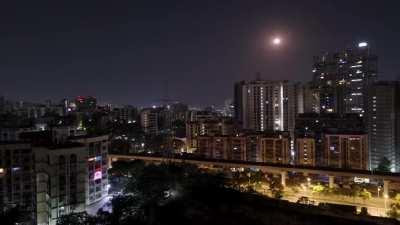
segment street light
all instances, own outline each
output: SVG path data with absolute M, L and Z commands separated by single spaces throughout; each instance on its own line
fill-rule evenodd
M 381 186 L 380 185 L 377 187 L 378 198 L 381 196 L 379 195 L 381 190 Z
M 248 187 L 250 187 L 250 184 L 251 180 L 250 182 L 251 177 L 251 173 L 249 172 L 248 171 L 247 175 L 249 179 L 248 180 Z
M 387 211 L 387 199 L 390 197 L 386 194 L 385 193 L 384 197 L 385 211 Z
M 307 184 L 309 188 L 311 185 L 311 178 L 309 177 L 307 177 Z

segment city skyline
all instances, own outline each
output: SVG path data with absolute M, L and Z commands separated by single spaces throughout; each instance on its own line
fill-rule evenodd
M 356 46 L 359 41 L 367 41 L 375 54 L 379 56 L 378 79 L 395 79 L 400 72 L 396 66 L 399 34 L 395 30 L 386 28 L 395 27 L 398 16 L 395 11 L 399 4 L 393 0 L 378 4 L 372 1 L 354 1 L 350 3 L 343 1 L 327 2 L 309 1 L 296 4 L 288 1 L 273 3 L 259 1 L 248 4 L 239 1 L 190 3 L 178 1 L 154 4 L 110 4 L 104 1 L 96 1 L 96 5 L 85 3 L 77 5 L 73 3 L 33 4 L 3 3 L 0 15 L 2 26 L 0 46 L 3 58 L 0 68 L 0 94 L 8 98 L 42 102 L 47 99 L 55 100 L 78 95 L 94 95 L 102 102 L 147 106 L 163 98 L 167 97 L 191 104 L 210 105 L 222 105 L 225 99 L 233 97 L 232 83 L 241 80 L 253 80 L 259 71 L 266 80 L 281 80 L 308 81 L 312 79 L 312 57 L 327 51 L 332 52 L 348 47 Z M 274 35 L 282 36 L 282 46 L 279 50 L 267 48 L 267 41 Z M 338 9 L 342 10 L 340 16 L 336 15 Z
M 0 3 L 0 213 L 2 224 L 47 225 L 111 224 L 115 225 L 222 224 L 320 224 L 323 220 L 328 224 L 400 224 L 400 69 L 399 1 L 346 0 L 266 1 L 259 0 L 183 1 L 122 1 L 88 0 L 83 2 L 67 1 L 33 1 Z

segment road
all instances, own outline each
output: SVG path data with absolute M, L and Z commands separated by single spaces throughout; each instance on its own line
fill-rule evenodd
M 289 187 L 284 192 L 284 197 L 282 198 L 291 202 L 297 202 L 298 199 L 303 196 L 307 197 L 311 200 L 315 201 L 316 204 L 321 203 L 328 203 L 344 205 L 349 205 L 356 206 L 359 211 L 362 207 L 366 207 L 368 209 L 368 213 L 373 216 L 387 217 L 385 206 L 385 199 L 381 198 L 372 198 L 368 200 L 363 200 L 360 198 L 355 198 L 343 196 L 335 195 L 328 195 L 330 196 L 319 194 L 314 194 L 309 190 L 302 190 L 297 193 L 293 192 Z M 390 200 L 387 200 L 386 207 L 390 207 Z

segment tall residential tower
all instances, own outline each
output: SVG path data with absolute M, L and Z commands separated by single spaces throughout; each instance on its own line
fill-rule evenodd
M 234 102 L 235 114 L 235 120 L 240 124 L 243 129 L 248 129 L 258 131 L 294 131 L 294 125 L 295 115 L 297 112 L 296 89 L 296 85 L 286 81 L 269 81 L 258 79 L 256 80 L 247 82 L 243 81 L 236 83 L 234 91 L 235 98 Z
M 400 171 L 400 81 L 380 81 L 371 86 L 368 101 L 368 128 L 370 152 L 370 168 L 373 169 L 377 167 L 385 156 L 391 163 L 390 168 L 392 172 L 396 172 Z
M 356 48 L 348 49 L 334 53 L 326 53 L 321 56 L 314 58 L 313 75 L 314 73 L 313 83 L 319 92 L 320 104 L 320 113 L 337 113 L 341 114 L 346 113 L 356 113 L 363 117 L 366 109 L 365 105 L 367 100 L 367 88 L 376 80 L 377 74 L 377 56 L 371 53 L 368 43 L 364 42 L 360 42 Z

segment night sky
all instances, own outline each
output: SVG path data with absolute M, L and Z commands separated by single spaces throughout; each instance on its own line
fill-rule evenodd
M 165 96 L 195 105 L 223 104 L 224 100 L 232 97 L 233 83 L 239 80 L 255 78 L 255 74 L 259 71 L 264 79 L 289 79 L 299 81 L 311 80 L 312 57 L 326 51 L 338 50 L 346 46 L 351 46 L 363 40 L 368 41 L 372 49 L 379 57 L 379 79 L 394 79 L 400 75 L 400 1 L 374 0 L 266 1 L 249 0 L 225 1 L 220 0 L 174 1 L 169 0 L 155 1 L 85 1 L 64 1 L 17 1 L 20 3 L 5 3 L 14 1 L 3 1 L 0 5 L 0 94 L 10 99 L 20 99 L 32 101 L 56 100 L 79 95 L 94 95 L 102 102 L 143 106 L 152 104 Z M 270 47 L 268 41 L 276 33 L 283 37 L 283 44 L 279 49 Z

